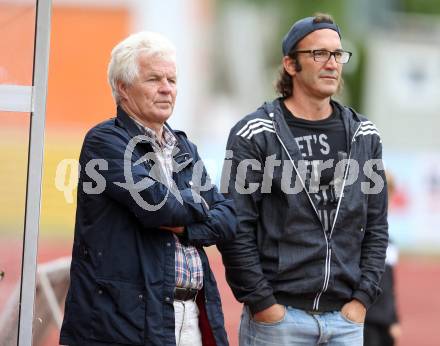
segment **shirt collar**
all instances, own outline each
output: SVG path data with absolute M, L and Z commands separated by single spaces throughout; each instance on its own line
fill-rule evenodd
M 164 147 L 171 149 L 177 144 L 177 140 L 169 128 L 165 125 L 163 126 L 162 137 L 161 141 L 157 136 L 156 132 L 140 123 L 140 122 L 132 117 L 130 117 L 135 123 L 143 134 L 147 137 L 152 144 L 157 146 L 161 148 Z

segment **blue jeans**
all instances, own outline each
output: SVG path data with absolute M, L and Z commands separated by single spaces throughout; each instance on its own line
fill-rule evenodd
M 239 346 L 293 346 L 300 345 L 309 346 L 316 345 L 339 346 L 363 346 L 363 324 L 353 322 L 348 320 L 338 311 L 323 313 L 312 313 L 290 307 L 286 307 L 286 313 L 284 319 L 275 323 L 264 323 L 253 321 L 250 314 L 248 307 L 244 306 L 241 318 L 239 334 Z

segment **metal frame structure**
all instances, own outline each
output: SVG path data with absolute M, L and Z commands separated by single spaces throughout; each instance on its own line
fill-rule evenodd
M 30 125 L 28 163 L 26 198 L 25 217 L 25 226 L 23 240 L 22 271 L 21 275 L 18 332 L 17 346 L 32 346 L 35 294 L 36 288 L 37 259 L 39 226 L 44 146 L 44 138 L 49 56 L 52 0 L 36 0 L 36 10 L 33 76 L 32 86 L 14 85 L 0 85 L 0 111 L 29 112 L 31 116 Z
M 37 291 L 34 304 L 36 317 L 32 332 L 32 339 L 34 343 L 40 344 L 43 339 L 47 336 L 48 323 L 42 321 L 53 321 L 59 331 L 61 327 L 63 312 L 61 307 L 64 305 L 64 300 L 66 296 L 69 283 L 71 257 L 63 257 L 46 263 L 38 263 L 36 285 Z M 20 283 L 18 283 L 9 297 L 2 312 L 0 314 L 0 345 L 5 346 L 12 346 L 17 345 L 18 332 L 17 327 L 19 318 L 17 309 L 20 299 Z

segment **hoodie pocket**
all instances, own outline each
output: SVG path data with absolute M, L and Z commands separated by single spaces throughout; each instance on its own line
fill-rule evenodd
M 325 241 L 322 240 L 322 231 L 302 230 L 304 231 L 297 231 L 284 237 L 278 244 L 279 258 L 278 277 L 284 280 L 293 280 L 300 290 L 304 288 L 310 288 L 311 281 L 315 281 L 318 277 L 320 281 L 323 273 L 325 258 Z
M 106 342 L 134 345 L 144 345 L 145 316 L 146 309 L 145 298 L 145 292 L 143 287 L 133 284 L 124 282 L 109 280 L 98 280 L 93 299 L 93 308 L 91 320 L 91 339 Z

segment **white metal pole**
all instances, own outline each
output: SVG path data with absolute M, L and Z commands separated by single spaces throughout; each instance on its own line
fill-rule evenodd
M 25 224 L 23 244 L 22 275 L 21 280 L 18 337 L 17 345 L 22 346 L 32 346 L 32 341 L 34 313 L 34 303 L 36 283 L 36 273 L 38 242 L 42 176 L 44 145 L 44 136 L 49 57 L 51 13 L 51 0 L 36 0 L 36 22 L 34 56 L 33 85 L 33 92 L 32 96 L 33 108 L 30 124 L 29 147 L 27 183 L 26 195 Z

